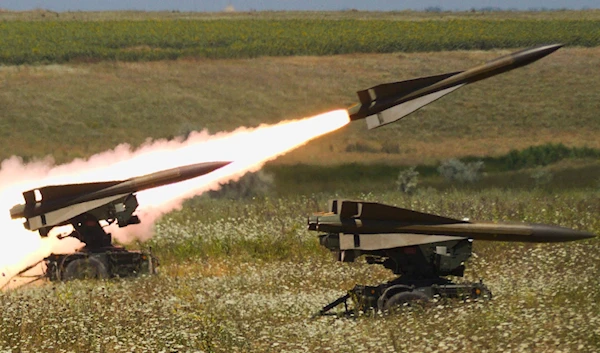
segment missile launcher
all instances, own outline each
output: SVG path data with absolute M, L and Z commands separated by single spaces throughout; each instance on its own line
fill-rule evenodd
M 454 283 L 444 277 L 449 276 L 463 277 L 466 263 L 472 254 L 472 241 L 477 240 L 515 242 L 551 243 L 582 240 L 593 238 L 595 234 L 563 227 L 537 224 L 476 222 L 451 218 L 372 202 L 341 200 L 332 200 L 329 204 L 329 212 L 311 215 L 308 220 L 308 230 L 326 233 L 319 235 L 320 244 L 334 253 L 339 261 L 352 262 L 363 256 L 369 264 L 380 264 L 400 277 L 392 281 L 376 286 L 357 286 L 346 295 L 327 305 L 320 311 L 321 315 L 352 298 L 358 310 L 373 309 L 384 311 L 389 310 L 396 306 L 415 301 L 425 302 L 434 297 L 491 298 L 491 291 L 482 283 Z
M 69 236 L 79 240 L 86 245 L 74 254 L 52 254 L 44 259 L 46 270 L 44 277 L 53 280 L 68 280 L 84 278 L 99 278 L 132 276 L 143 273 L 154 273 L 159 261 L 149 252 L 129 251 L 121 247 L 113 245 L 111 235 L 105 231 L 101 221 L 111 224 L 116 223 L 120 228 L 141 222 L 134 213 L 138 206 L 138 202 L 135 193 L 141 191 L 198 177 L 209 173 L 226 165 L 231 162 L 206 162 L 161 171 L 146 175 L 123 180 L 63 185 L 51 185 L 23 192 L 25 203 L 13 206 L 10 211 L 11 219 L 25 218 L 24 228 L 38 232 L 44 238 L 53 227 L 72 224 L 74 230 Z

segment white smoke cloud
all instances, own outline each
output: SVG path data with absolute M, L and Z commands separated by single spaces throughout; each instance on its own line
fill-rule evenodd
M 275 125 L 265 125 L 254 128 L 240 128 L 232 132 L 211 135 L 204 131 L 191 133 L 187 139 L 148 141 L 135 150 L 125 144 L 95 155 L 86 160 L 78 159 L 64 165 L 55 165 L 51 157 L 25 164 L 20 157 L 11 157 L 0 164 L 0 211 L 5 210 L 0 216 L 0 284 L 19 270 L 43 258 L 51 253 L 72 252 L 79 246 L 73 239 L 58 241 L 55 236 L 41 239 L 37 233 L 24 230 L 21 220 L 10 220 L 9 208 L 23 202 L 22 192 L 42 186 L 126 179 L 180 166 L 211 161 L 232 161 L 232 163 L 209 174 L 182 182 L 140 192 L 136 195 L 140 204 L 137 214 L 141 218 L 142 224 L 123 228 L 110 227 L 110 230 L 115 238 L 122 242 L 128 242 L 135 238 L 144 240 L 151 236 L 153 223 L 163 214 L 181 206 L 184 199 L 218 188 L 218 184 L 238 179 L 247 172 L 257 171 L 267 162 L 304 144 L 314 138 L 340 128 L 350 122 L 346 110 L 339 110 L 300 120 L 282 122 Z M 69 227 L 55 230 L 53 234 L 69 232 Z

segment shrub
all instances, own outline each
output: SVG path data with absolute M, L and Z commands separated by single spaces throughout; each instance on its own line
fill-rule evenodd
M 398 190 L 404 193 L 409 194 L 413 193 L 416 189 L 418 184 L 418 180 L 419 172 L 415 170 L 415 167 L 410 167 L 410 168 L 399 171 L 398 177 L 396 181 L 396 186 Z
M 462 183 L 471 183 L 479 180 L 484 165 L 483 161 L 477 161 L 469 163 L 464 163 L 457 159 L 450 159 L 441 163 L 441 164 L 438 168 L 438 172 L 446 179 L 450 181 L 456 181 Z
M 533 171 L 530 175 L 531 177 L 534 181 L 536 186 L 546 185 L 547 184 L 552 180 L 553 176 L 551 172 L 547 170 L 539 168 Z

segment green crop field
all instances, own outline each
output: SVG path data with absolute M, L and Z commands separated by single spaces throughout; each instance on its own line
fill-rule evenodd
M 125 246 L 152 250 L 161 262 L 158 276 L 116 280 L 38 283 L 0 293 L 0 352 L 545 352 L 598 352 L 600 348 L 600 263 L 598 239 L 558 244 L 528 244 L 475 241 L 464 280 L 483 280 L 495 294 L 491 301 L 470 302 L 438 301 L 426 308 L 409 308 L 400 314 L 356 313 L 355 317 L 311 317 L 323 306 L 357 284 L 377 284 L 394 277 L 380 265 L 338 263 L 306 228 L 306 216 L 324 209 L 329 198 L 364 199 L 457 218 L 551 224 L 600 233 L 600 10 L 543 12 L 387 13 L 340 12 L 328 13 L 154 13 L 122 12 L 100 13 L 34 11 L 22 13 L 0 11 L 0 161 L 15 155 L 27 162 L 50 157 L 58 164 L 89 157 L 125 142 L 135 148 L 148 140 L 184 138 L 194 131 L 215 133 L 310 116 L 356 103 L 356 91 L 384 83 L 466 69 L 526 46 L 561 41 L 568 46 L 531 65 L 463 88 L 396 123 L 369 132 L 361 120 L 311 142 L 267 164 L 258 177 L 225 191 L 193 198 L 159 220 L 149 241 Z M 402 178 L 412 166 L 418 174 L 409 192 L 401 192 Z M 453 160 L 462 170 L 443 176 L 439 169 Z
M 197 20 L 154 20 L 132 21 L 6 21 L 0 23 L 0 63 L 11 64 L 109 60 L 130 61 L 140 61 L 174 59 L 182 57 L 237 58 L 264 56 L 331 55 L 350 53 L 377 53 L 455 50 L 463 50 L 522 47 L 542 43 L 565 43 L 572 46 L 592 47 L 600 44 L 600 20 L 509 20 L 463 19 L 419 21 L 295 19 L 282 20 L 238 19 L 201 21 Z

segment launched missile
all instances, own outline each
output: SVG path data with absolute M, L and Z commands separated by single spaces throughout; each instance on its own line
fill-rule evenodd
M 24 225 L 28 230 L 39 230 L 44 233 L 55 226 L 71 223 L 74 218 L 85 213 L 103 213 L 95 215 L 98 220 L 111 217 L 119 219 L 119 225 L 124 226 L 125 218 L 117 218 L 121 214 L 127 214 L 127 221 L 137 206 L 137 200 L 129 196 L 136 192 L 182 181 L 205 175 L 232 162 L 205 162 L 161 171 L 125 180 L 48 186 L 23 192 L 25 204 L 19 204 L 12 207 L 10 214 L 12 219 L 23 218 L 27 219 Z M 130 210 L 125 213 L 126 205 Z
M 527 65 L 544 57 L 559 49 L 563 44 L 553 44 L 523 50 L 501 57 L 479 66 L 460 72 L 456 72 L 379 85 L 357 92 L 360 102 L 347 109 L 351 120 L 366 119 L 368 128 L 372 129 L 398 120 L 409 114 L 467 84 L 471 83 L 520 67 Z
M 330 233 L 320 238 L 323 245 L 331 249 L 346 250 L 354 249 L 371 250 L 387 249 L 431 243 L 447 240 L 465 239 L 518 242 L 562 242 L 580 240 L 596 237 L 592 233 L 556 226 L 521 223 L 501 223 L 473 222 L 455 219 L 372 202 L 341 200 L 332 200 L 330 204 L 330 213 L 312 215 L 308 221 L 308 230 Z

